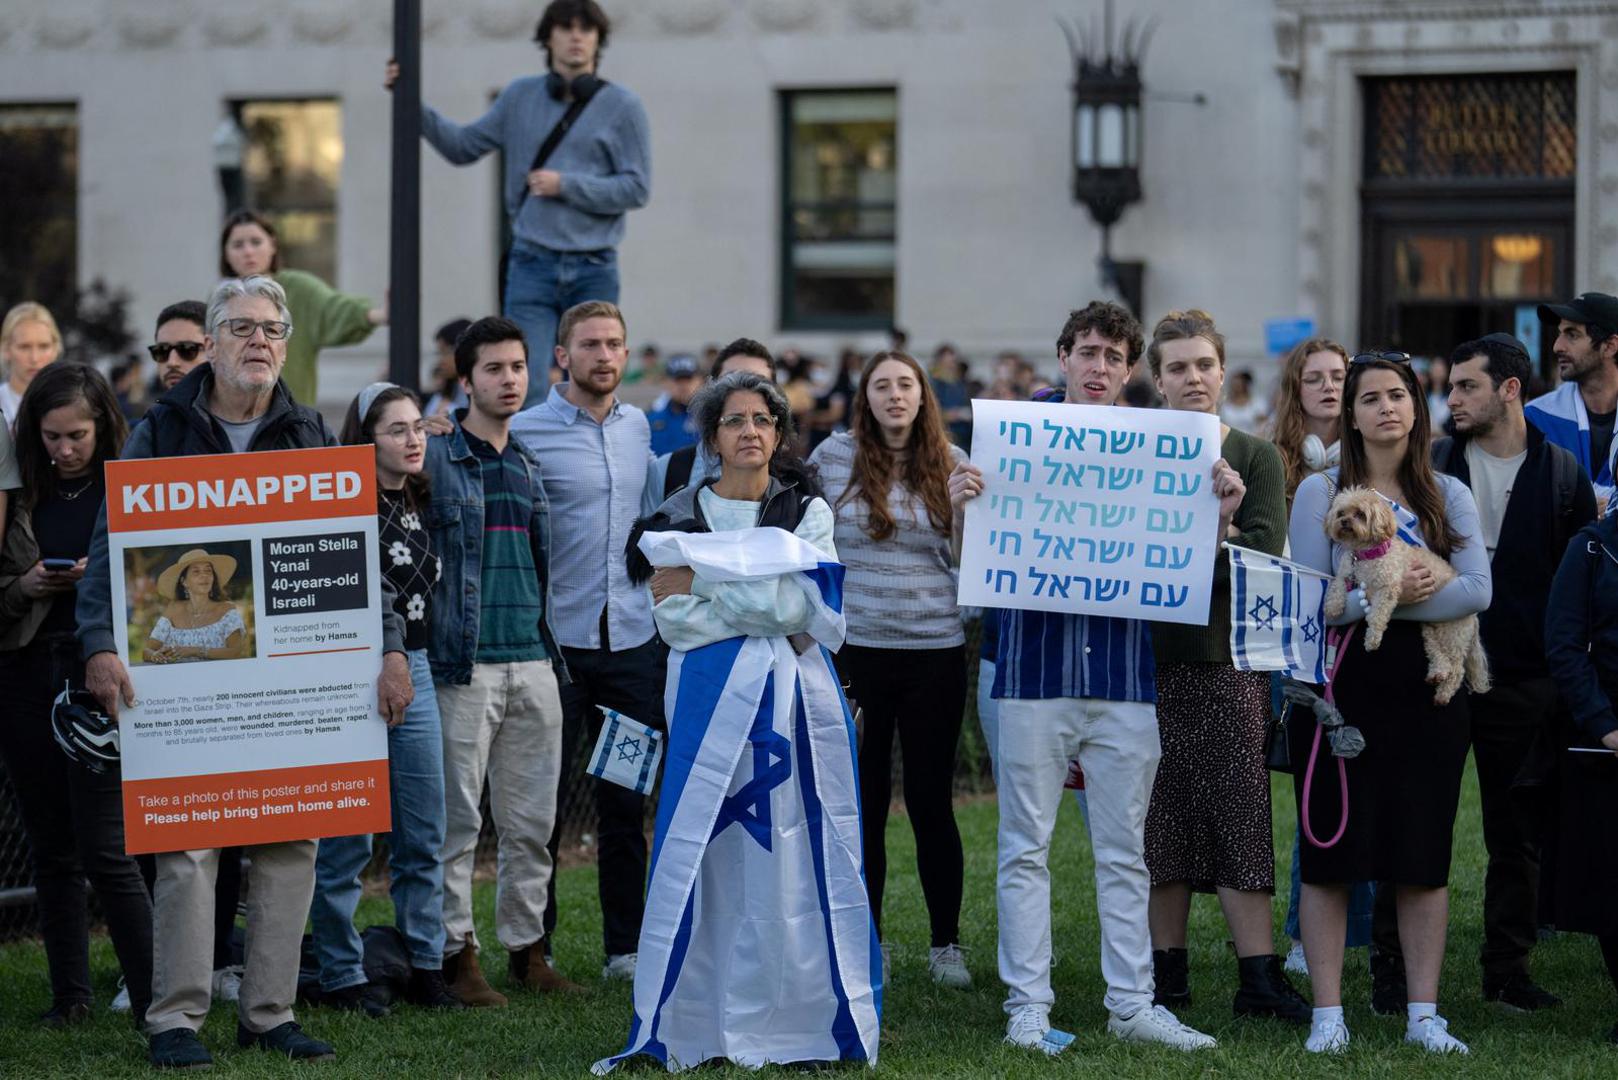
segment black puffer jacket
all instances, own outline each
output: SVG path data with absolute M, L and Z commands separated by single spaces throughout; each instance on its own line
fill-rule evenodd
M 1594 743 L 1618 728 L 1613 702 L 1618 699 L 1618 518 L 1610 516 L 1581 530 L 1569 545 L 1551 586 L 1545 629 L 1546 658 L 1549 669 L 1578 729 Z

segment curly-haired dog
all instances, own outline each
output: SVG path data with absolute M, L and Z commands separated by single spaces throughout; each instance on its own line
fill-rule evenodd
M 1367 652 L 1378 648 L 1398 600 L 1406 569 L 1412 565 L 1428 568 L 1439 588 L 1457 576 L 1452 566 L 1429 550 L 1398 541 L 1394 511 L 1380 494 L 1364 486 L 1343 489 L 1330 504 L 1324 530 L 1333 541 L 1348 549 L 1341 558 L 1325 599 L 1325 613 L 1332 618 L 1343 613 L 1350 580 L 1364 587 L 1368 609 L 1364 643 Z M 1420 624 L 1429 665 L 1427 681 L 1436 685 L 1435 702 L 1445 705 L 1454 697 L 1464 678 L 1474 692 L 1487 693 L 1491 684 L 1476 614 L 1453 620 Z

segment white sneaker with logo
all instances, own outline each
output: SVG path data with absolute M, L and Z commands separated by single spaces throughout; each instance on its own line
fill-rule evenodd
M 1284 961 L 1284 970 L 1288 973 L 1308 977 L 1308 966 L 1302 943 L 1294 941 Z
M 239 1001 L 243 969 L 240 965 L 233 965 L 214 970 L 211 983 L 212 997 L 214 1002 L 235 1002 Z
M 638 953 L 616 954 L 608 956 L 602 971 L 603 978 L 612 981 L 626 981 L 633 982 L 636 972 Z
M 120 976 L 118 983 L 118 991 L 109 1005 L 109 1011 L 116 1013 L 127 1013 L 131 1011 L 132 1007 L 128 986 L 124 977 Z
M 1350 1041 L 1350 1035 L 1345 1023 L 1340 1017 L 1319 1022 L 1313 1025 L 1305 1044 L 1306 1052 L 1336 1054 L 1345 1052 Z
M 1421 1017 L 1414 1021 L 1408 1022 L 1405 1037 L 1405 1042 L 1419 1045 L 1425 1050 L 1435 1053 L 1454 1053 L 1464 1055 L 1469 1053 L 1469 1047 L 1449 1033 L 1447 1029 L 1447 1021 L 1441 1016 L 1434 1015 Z
M 966 966 L 963 949 L 957 944 L 952 944 L 941 947 L 930 948 L 928 967 L 929 973 L 936 984 L 956 989 L 971 988 L 972 978 Z
M 1060 1054 L 1072 1044 L 1075 1038 L 1072 1034 L 1054 1029 L 1049 1024 L 1049 1006 L 1037 1004 L 1030 1004 L 1016 1007 L 1009 1017 L 1005 1041 L 1009 1044 L 1030 1049 L 1036 1049 L 1050 1056 Z
M 1216 1047 L 1217 1043 L 1215 1039 L 1184 1024 L 1168 1009 L 1162 1006 L 1151 1006 L 1142 1009 L 1130 1017 L 1124 1018 L 1114 1015 L 1109 1018 L 1107 1030 L 1123 1041 L 1163 1044 L 1184 1051 L 1192 1051 Z

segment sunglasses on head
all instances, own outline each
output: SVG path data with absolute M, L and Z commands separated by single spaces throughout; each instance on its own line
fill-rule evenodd
M 182 360 L 188 362 L 194 360 L 200 353 L 203 347 L 201 343 L 193 342 L 184 342 L 180 343 L 156 343 L 148 346 L 148 351 L 154 360 L 159 363 L 165 362 L 170 352 L 178 352 Z
M 1358 365 L 1376 362 L 1388 362 L 1409 365 L 1412 361 L 1411 356 L 1407 353 L 1396 351 L 1374 351 L 1355 355 L 1350 361 L 1351 365 Z

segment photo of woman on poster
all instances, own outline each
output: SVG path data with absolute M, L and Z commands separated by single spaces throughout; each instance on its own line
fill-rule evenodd
M 237 659 L 247 655 L 247 631 L 240 610 L 222 591 L 236 571 L 238 560 L 226 554 L 212 554 L 203 549 L 188 550 L 159 575 L 157 586 L 160 597 L 167 603 L 148 636 L 144 649 L 144 662 L 158 664 L 195 661 Z

